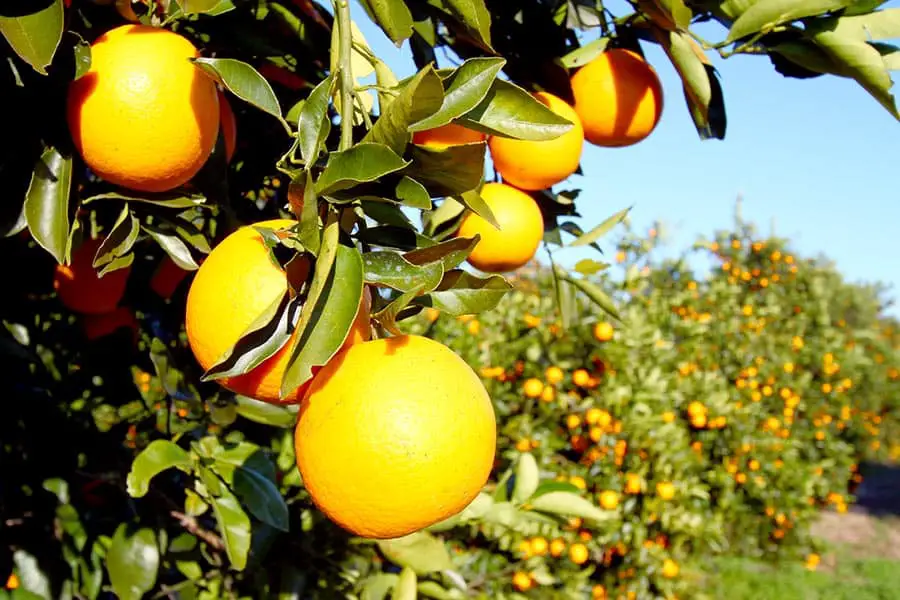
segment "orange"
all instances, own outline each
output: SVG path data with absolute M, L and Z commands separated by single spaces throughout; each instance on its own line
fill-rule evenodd
M 587 561 L 589 557 L 589 553 L 588 548 L 583 544 L 577 543 L 569 546 L 569 557 L 571 561 L 577 565 L 581 565 Z
M 185 324 L 189 344 L 200 366 L 205 370 L 213 366 L 239 339 L 249 326 L 285 292 L 288 284 L 285 272 L 270 259 L 270 254 L 258 232 L 252 226 L 245 226 L 230 234 L 211 251 L 194 277 L 187 298 Z M 238 394 L 273 403 L 297 403 L 302 396 L 303 386 L 283 400 L 279 399 L 281 382 L 290 356 L 290 350 L 294 336 L 276 353 L 245 374 L 216 380 L 220 385 Z M 370 292 L 366 291 L 363 296 L 357 316 L 345 341 L 345 345 L 361 342 L 369 337 Z M 278 219 L 259 223 L 255 225 L 276 230 L 292 227 L 297 222 L 290 220 Z
M 643 140 L 655 129 L 663 110 L 663 96 L 661 84 L 655 71 L 642 57 L 633 51 L 622 49 L 613 49 L 605 52 L 578 70 L 570 79 L 575 101 L 575 109 L 582 122 L 586 139 L 594 145 L 609 147 L 619 147 L 631 145 Z
M 114 311 L 124 294 L 131 267 L 116 270 L 99 277 L 92 264 L 96 253 L 102 243 L 102 239 L 88 239 L 72 252 L 70 265 L 57 265 L 55 269 L 53 285 L 62 304 L 74 312 L 85 314 L 105 314 Z
M 219 90 L 218 97 L 220 116 L 220 126 L 225 148 L 227 163 L 232 160 L 237 144 L 237 131 L 236 118 L 232 108 L 224 93 Z
M 493 163 L 505 182 L 525 190 L 540 190 L 548 188 L 566 179 L 576 171 L 580 161 L 584 140 L 584 132 L 578 115 L 574 109 L 562 99 L 545 92 L 537 92 L 534 96 L 554 113 L 573 123 L 573 127 L 558 138 L 541 141 L 518 140 L 504 137 L 491 136 L 488 141 Z
M 527 379 L 523 386 L 523 392 L 526 397 L 533 398 L 540 397 L 544 389 L 544 383 L 538 379 L 534 378 Z
M 137 341 L 138 331 L 138 324 L 133 311 L 129 308 L 125 307 L 120 307 L 109 313 L 98 315 L 85 315 L 83 322 L 83 327 L 87 340 L 95 340 L 113 333 L 121 328 L 128 328 L 132 330 L 134 340 Z
M 500 226 L 500 231 L 479 216 L 471 212 L 464 217 L 457 232 L 457 237 L 470 237 L 480 233 L 481 239 L 468 258 L 468 262 L 481 271 L 497 273 L 515 270 L 528 262 L 534 256 L 543 237 L 544 229 L 543 217 L 535 201 L 527 194 L 510 186 L 499 183 L 486 183 L 481 191 L 481 196 L 491 210 Z
M 598 322 L 593 329 L 593 334 L 596 340 L 602 342 L 606 342 L 612 339 L 614 334 L 613 326 L 607 322 Z
M 444 345 L 424 337 L 405 335 L 354 344 L 333 357 L 313 379 L 301 403 L 295 434 L 296 457 L 302 480 L 314 503 L 327 517 L 357 536 L 379 539 L 402 537 L 459 513 L 475 498 L 487 480 L 493 465 L 496 445 L 496 418 L 491 400 L 476 372 L 460 357 Z
M 91 47 L 91 65 L 88 73 L 70 85 L 67 103 L 67 119 L 74 143 L 87 164 L 97 175 L 114 184 L 141 191 L 158 192 L 169 190 L 188 182 L 199 170 L 210 155 L 218 135 L 220 114 L 215 82 L 188 60 L 200 55 L 190 41 L 178 34 L 154 27 L 128 24 L 114 29 L 99 37 Z
M 161 261 L 151 277 L 150 284 L 150 288 L 159 296 L 164 299 L 169 299 L 174 293 L 183 280 L 190 273 L 179 266 L 166 254 Z
M 443 149 L 452 146 L 473 143 L 482 142 L 486 139 L 486 134 L 452 123 L 451 123 L 432 129 L 422 131 L 414 132 L 412 138 L 412 143 L 436 149 Z
M 671 559 L 665 559 L 662 564 L 661 573 L 665 578 L 672 578 L 677 577 L 680 571 L 679 566 L 676 562 Z
M 512 580 L 512 584 L 516 590 L 523 592 L 527 591 L 532 588 L 534 581 L 530 575 L 526 572 L 518 571 L 514 573 Z
M 531 552 L 536 556 L 541 556 L 545 555 L 548 551 L 549 547 L 548 543 L 546 539 L 542 537 L 536 537 L 531 540 L 530 545 Z
M 563 380 L 564 376 L 562 369 L 556 366 L 551 366 L 546 369 L 545 373 L 545 377 L 548 383 L 552 385 L 559 383 Z
M 600 506 L 606 510 L 614 510 L 617 508 L 619 501 L 619 497 L 618 493 L 612 490 L 605 490 L 600 493 L 599 498 Z
M 565 550 L 566 546 L 565 541 L 559 538 L 553 540 L 550 544 L 549 549 L 551 556 L 558 557 L 562 555 Z
M 659 482 L 656 486 L 656 491 L 658 496 L 663 500 L 671 500 L 675 495 L 676 489 L 674 484 L 670 482 Z
M 633 473 L 626 473 L 625 493 L 635 495 L 641 493 L 643 486 L 642 478 L 638 475 Z

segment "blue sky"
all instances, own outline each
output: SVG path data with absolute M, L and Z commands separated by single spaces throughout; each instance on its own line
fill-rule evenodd
M 894 287 L 890 297 L 900 300 L 900 197 L 895 170 L 900 156 L 900 125 L 854 81 L 828 76 L 805 80 L 787 79 L 778 74 L 764 56 L 712 57 L 720 74 L 728 116 L 727 139 L 700 141 L 687 110 L 678 75 L 658 45 L 644 44 L 647 59 L 658 71 L 666 97 L 660 124 L 649 138 L 629 148 L 605 149 L 586 144 L 582 158 L 583 176 L 573 176 L 564 187 L 580 187 L 579 209 L 583 216 L 581 224 L 586 230 L 621 208 L 632 206 L 632 222 L 638 227 L 648 227 L 656 220 L 662 221 L 675 248 L 685 247 L 699 234 L 711 235 L 715 229 L 731 226 L 737 196 L 743 197 L 743 215 L 767 232 L 773 221 L 778 235 L 790 238 L 801 255 L 827 254 L 851 281 L 881 281 Z M 354 17 L 371 47 L 402 77 L 416 71 L 406 44 L 398 50 L 355 4 Z M 572 263 L 585 255 L 583 249 L 561 251 L 561 262 Z M 900 317 L 900 307 L 894 305 L 889 312 Z

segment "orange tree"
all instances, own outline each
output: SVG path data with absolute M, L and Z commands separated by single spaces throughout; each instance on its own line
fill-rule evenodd
M 426 309 L 460 317 L 492 309 L 512 287 L 500 273 L 525 264 L 540 246 L 595 245 L 626 212 L 585 233 L 567 217 L 577 216 L 577 189 L 553 189 L 579 168 L 582 140 L 609 148 L 637 143 L 653 132 L 663 111 L 663 90 L 641 47 L 660 44 L 683 79 L 684 96 L 701 137 L 725 137 L 724 94 L 707 52 L 763 54 L 787 77 L 835 75 L 854 79 L 896 116 L 888 73 L 896 58 L 897 11 L 849 3 L 638 2 L 618 16 L 598 2 L 446 0 L 366 0 L 359 5 L 229 0 L 43 0 L 7 2 L 0 11 L 7 132 L 2 157 L 4 254 L 10 281 L 2 300 L 5 397 L 10 411 L 3 423 L 0 568 L 19 597 L 69 597 L 194 595 L 207 598 L 291 594 L 385 597 L 496 595 L 544 581 L 580 598 L 599 576 L 596 544 L 566 545 L 571 564 L 563 577 L 514 573 L 507 552 L 516 534 L 555 531 L 570 518 L 605 524 L 623 504 L 617 489 L 603 489 L 596 503 L 559 482 L 538 483 L 532 463 L 517 463 L 511 476 L 506 436 L 496 452 L 490 411 L 499 411 L 501 433 L 513 422 L 501 401 L 493 409 L 478 378 L 441 345 L 401 335 L 401 323 Z M 866 335 L 846 359 L 801 344 L 831 311 L 844 311 L 853 332 L 870 325 L 876 309 L 851 289 L 822 298 L 797 322 L 803 373 L 825 394 L 844 394 L 852 386 L 884 386 L 882 372 L 839 380 L 838 373 L 864 363 Z M 560 308 L 580 303 L 573 290 L 611 314 L 626 299 L 638 314 L 675 292 L 664 284 L 640 288 L 643 271 L 629 272 L 633 293 L 614 300 L 589 276 L 552 267 L 553 296 Z M 873 452 L 886 425 L 875 400 L 847 419 L 822 409 L 812 436 L 818 444 L 835 436 L 853 450 L 865 441 Z M 708 486 L 721 486 L 723 499 L 742 494 L 699 462 L 681 481 L 696 501 L 670 516 L 657 510 L 646 516 L 674 520 L 676 530 L 717 525 L 704 511 Z M 350 13 L 374 21 L 396 44 L 407 40 L 420 71 L 402 80 L 369 48 Z M 658 339 L 649 312 L 633 324 L 634 342 L 617 351 L 634 353 L 651 341 L 674 357 L 692 351 L 709 360 L 695 335 Z M 680 572 L 674 557 L 639 572 L 642 592 L 669 593 Z M 725 388 L 757 379 L 730 363 L 709 365 L 709 385 Z M 700 443 L 730 415 L 694 407 Z M 658 371 L 637 369 L 630 376 L 661 399 Z M 719 41 L 704 40 L 691 26 L 711 20 L 721 24 Z M 849 450 L 820 466 L 830 477 L 849 464 Z M 419 371 L 406 377 L 393 356 L 408 352 Z M 448 398 L 443 412 L 428 407 L 429 385 Z M 710 283 L 711 297 L 731 298 L 728 278 Z M 503 182 L 484 182 L 488 149 Z M 674 474 L 657 489 L 661 499 L 679 493 Z M 670 362 L 658 367 L 665 377 L 694 369 Z M 343 363 L 372 371 L 366 378 L 339 372 Z M 575 371 L 576 386 L 594 385 L 596 374 Z M 435 50 L 444 48 L 461 60 L 438 64 Z M 344 394 L 354 394 L 357 410 L 341 409 Z M 654 430 L 649 422 L 634 422 L 632 435 Z M 565 330 L 582 322 L 566 310 Z M 379 457 L 378 443 L 402 448 Z M 580 269 L 589 274 L 606 266 L 592 261 Z M 457 540 L 452 552 L 433 533 Z M 808 286 L 835 285 L 825 274 Z M 485 274 L 462 269 L 466 259 Z M 741 327 L 760 328 L 757 316 Z

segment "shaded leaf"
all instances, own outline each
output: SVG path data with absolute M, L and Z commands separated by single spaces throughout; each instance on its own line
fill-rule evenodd
M 160 559 L 156 536 L 151 528 L 143 528 L 129 535 L 127 524 L 123 523 L 116 529 L 106 559 L 106 564 L 109 574 L 111 586 L 117 597 L 123 600 L 139 600 L 155 586 Z
M 452 568 L 452 561 L 442 540 L 426 532 L 421 531 L 399 538 L 378 541 L 377 545 L 387 559 L 402 567 L 410 567 L 416 574 L 423 575 Z
M 386 330 L 395 335 L 403 335 L 403 332 L 398 328 L 397 323 L 399 316 L 410 304 L 414 299 L 422 294 L 424 287 L 420 285 L 392 299 L 390 303 L 378 312 L 372 315 L 372 319 L 378 321 Z M 442 273 L 444 272 L 439 263 L 435 263 Z
M 282 121 L 281 110 L 276 96 L 267 80 L 250 65 L 239 60 L 227 58 L 197 58 L 191 60 L 202 69 L 229 90 L 232 94 Z
M 402 250 L 413 250 L 417 248 L 424 248 L 434 244 L 429 238 L 409 228 L 389 225 L 363 229 L 357 235 L 357 239 L 365 244 Z
M 476 143 L 440 148 L 433 148 L 415 145 L 411 147 L 412 165 L 404 172 L 428 188 L 430 196 L 452 196 L 473 190 L 481 184 L 484 172 L 484 164 L 486 149 L 486 143 Z
M 610 41 L 608 37 L 601 37 L 570 52 L 559 59 L 560 63 L 567 68 L 575 68 L 583 66 L 593 60 L 605 51 Z
M 199 266 L 194 259 L 189 248 L 181 238 L 173 232 L 154 224 L 143 223 L 142 227 L 159 245 L 180 268 L 190 271 L 197 270 Z
M 423 185 L 411 178 L 404 176 L 397 185 L 395 192 L 398 200 L 406 206 L 422 210 L 428 210 L 432 208 L 432 204 L 430 196 L 427 190 Z
M 429 235 L 433 235 L 438 230 L 442 228 L 447 228 L 462 216 L 466 208 L 462 203 L 450 197 L 443 200 L 434 210 L 427 213 L 423 213 L 423 220 L 424 232 Z
M 415 265 L 423 265 L 440 261 L 446 271 L 454 268 L 465 261 L 480 240 L 480 235 L 472 238 L 459 237 L 441 243 L 411 251 L 403 255 L 406 260 Z
M 140 223 L 125 204 L 110 232 L 100 245 L 93 260 L 93 268 L 102 269 L 101 273 L 108 272 L 104 268 L 112 263 L 115 259 L 123 257 L 131 251 L 140 231 Z
M 330 153 L 325 168 L 316 183 L 316 191 L 321 194 L 326 194 L 350 188 L 360 183 L 371 182 L 387 174 L 401 170 L 410 164 L 385 145 L 374 143 L 361 143 L 345 151 Z
M 484 0 L 443 0 L 444 6 L 448 8 L 452 14 L 470 30 L 488 50 L 491 46 L 491 16 L 485 5 Z
M 322 366 L 339 350 L 345 340 L 358 312 L 364 288 L 362 257 L 357 249 L 338 244 L 333 266 L 326 280 L 306 326 L 293 343 L 290 359 L 282 381 L 281 396 L 286 397 L 311 378 L 313 367 Z
M 438 110 L 426 118 L 417 121 L 410 127 L 410 131 L 421 131 L 445 125 L 449 123 L 454 119 L 472 110 L 482 102 L 490 90 L 497 75 L 506 63 L 505 59 L 497 57 L 476 57 L 467 60 L 453 71 L 451 75 L 444 81 L 443 101 Z
M 149 491 L 149 484 L 153 477 L 165 470 L 172 468 L 189 469 L 192 463 L 190 457 L 187 452 L 173 442 L 166 440 L 154 440 L 135 458 L 127 477 L 127 492 L 133 497 L 142 497 Z
M 224 495 L 212 498 L 212 506 L 225 546 L 226 552 L 232 567 L 238 570 L 243 570 L 246 566 L 251 540 L 251 521 L 240 505 L 237 499 L 227 491 Z
M 63 156 L 56 148 L 47 148 L 35 166 L 24 204 L 24 211 L 29 230 L 37 243 L 51 254 L 60 264 L 67 263 L 69 232 L 69 201 L 72 173 L 72 158 Z
M 18 56 L 36 71 L 43 75 L 47 74 L 46 68 L 50 65 L 62 37 L 64 22 L 64 11 L 63 0 L 52 0 L 49 5 L 33 13 L 16 17 L 0 16 L 0 32 Z
M 145 203 L 167 208 L 180 209 L 195 207 L 200 206 L 206 203 L 206 198 L 200 194 L 187 195 L 180 192 L 152 194 L 142 197 L 127 195 L 115 192 L 109 192 L 92 196 L 82 200 L 82 204 L 86 205 L 96 201 L 105 200 L 110 200 Z
M 374 16 L 377 23 L 391 40 L 398 45 L 411 36 L 413 29 L 413 16 L 403 0 L 361 0 Z
M 255 517 L 275 528 L 285 532 L 289 530 L 289 520 L 288 509 L 283 497 L 273 481 L 257 470 L 253 468 L 252 464 L 245 463 L 234 472 L 234 491 Z
M 440 108 L 444 96 L 444 92 L 440 77 L 436 73 L 432 65 L 428 65 L 409 80 L 396 97 L 392 100 L 363 140 L 384 144 L 398 154 L 403 153 L 410 139 L 410 125 L 431 115 Z
M 493 309 L 512 287 L 504 278 L 498 275 L 493 275 L 486 278 L 481 278 L 461 270 L 453 270 L 446 273 L 443 280 L 437 290 L 416 299 L 414 303 L 426 306 L 430 306 L 454 316 L 478 313 Z
M 332 92 L 334 81 L 333 75 L 329 75 L 313 89 L 304 103 L 300 112 L 297 124 L 298 131 L 299 149 L 303 160 L 309 165 L 313 164 L 317 159 L 320 151 L 328 136 L 331 124 L 328 115 L 329 98 Z
M 496 79 L 487 95 L 476 107 L 457 120 L 458 124 L 492 135 L 529 140 L 544 140 L 555 139 L 570 130 L 574 126 L 571 122 L 557 115 L 522 88 L 504 80 Z

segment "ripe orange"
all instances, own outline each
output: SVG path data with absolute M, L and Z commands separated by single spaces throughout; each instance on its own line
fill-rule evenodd
M 654 69 L 638 53 L 623 49 L 613 49 L 605 52 L 578 70 L 570 79 L 575 100 L 575 109 L 583 124 L 585 139 L 598 146 L 617 147 L 632 145 L 645 139 L 655 128 L 660 118 L 663 107 L 662 87 Z
M 662 565 L 661 574 L 666 578 L 673 578 L 678 576 L 680 570 L 679 566 L 676 562 L 671 559 L 665 559 Z
M 483 142 L 486 138 L 486 134 L 452 123 L 450 123 L 433 129 L 415 132 L 413 133 L 412 140 L 414 144 L 421 145 L 435 149 L 443 149 L 452 146 L 472 143 Z
M 587 561 L 589 557 L 589 553 L 588 548 L 583 544 L 577 543 L 569 546 L 569 557 L 572 562 L 577 565 L 581 565 Z
M 220 91 L 218 95 L 220 114 L 220 126 L 225 148 L 227 163 L 232 160 L 237 144 L 237 131 L 236 118 L 232 108 L 224 93 Z
M 670 482 L 659 482 L 656 486 L 657 495 L 663 500 L 671 500 L 675 495 L 676 489 L 674 484 Z
M 420 336 L 406 335 L 360 343 L 346 348 L 325 365 L 313 379 L 300 406 L 295 436 L 297 462 L 305 487 L 320 510 L 345 529 L 359 536 L 379 539 L 401 537 L 457 514 L 475 498 L 489 476 L 494 461 L 496 441 L 496 421 L 492 402 L 476 373 L 454 352 L 438 342 Z
M 513 576 L 512 580 L 512 584 L 515 589 L 522 592 L 527 591 L 533 587 L 534 581 L 530 575 L 526 572 L 520 571 L 516 571 Z
M 561 382 L 564 377 L 564 373 L 560 367 L 555 366 L 551 366 L 546 369 L 545 374 L 546 379 L 549 384 L 554 385 Z
M 617 508 L 619 501 L 619 497 L 618 493 L 612 490 L 605 490 L 600 493 L 599 498 L 600 505 L 603 509 L 610 510 L 614 510 Z
M 614 328 L 609 322 L 598 322 L 593 329 L 593 334 L 596 340 L 602 342 L 606 342 L 612 339 L 614 334 Z
M 543 217 L 535 201 L 527 194 L 510 186 L 499 183 L 488 183 L 483 186 L 481 196 L 493 213 L 501 228 L 499 231 L 478 215 L 470 212 L 463 218 L 456 236 L 461 237 L 471 237 L 479 233 L 482 238 L 468 258 L 469 263 L 483 272 L 504 272 L 514 270 L 524 265 L 534 256 L 543 237 L 544 229 Z
M 246 330 L 287 288 L 286 273 L 270 259 L 270 255 L 258 232 L 252 226 L 245 226 L 230 234 L 213 249 L 194 276 L 187 298 L 185 323 L 188 341 L 195 356 L 202 369 L 209 369 L 234 345 Z M 224 387 L 236 393 L 271 403 L 297 403 L 302 396 L 303 386 L 284 400 L 279 399 L 281 381 L 290 356 L 293 337 L 280 350 L 247 373 L 216 380 Z M 345 345 L 357 343 L 369 338 L 370 293 L 365 291 L 357 316 L 345 341 Z M 293 226 L 296 221 L 279 219 L 261 222 L 255 225 L 277 230 Z
M 544 383 L 538 379 L 535 378 L 531 378 L 526 380 L 523 386 L 523 392 L 526 397 L 531 398 L 535 398 L 540 397 L 544 389 Z
M 71 265 L 57 265 L 55 269 L 53 285 L 62 304 L 74 312 L 85 314 L 105 314 L 114 311 L 124 293 L 131 267 L 116 270 L 99 277 L 92 264 L 96 253 L 102 243 L 102 239 L 88 239 L 72 252 Z
M 584 132 L 578 115 L 574 109 L 562 99 L 545 92 L 537 92 L 534 97 L 556 114 L 573 123 L 573 127 L 561 136 L 552 140 L 532 141 L 491 136 L 488 141 L 493 163 L 505 182 L 525 190 L 540 190 L 548 188 L 566 179 L 577 170 L 581 157 L 584 139 Z
M 74 143 L 89 167 L 98 175 L 109 182 L 139 191 L 156 192 L 170 190 L 189 181 L 199 170 L 210 155 L 218 135 L 220 114 L 215 83 L 188 59 L 200 56 L 193 44 L 181 35 L 154 27 L 128 24 L 114 29 L 99 37 L 91 47 L 91 67 L 87 74 L 70 84 L 67 103 L 67 119 Z

